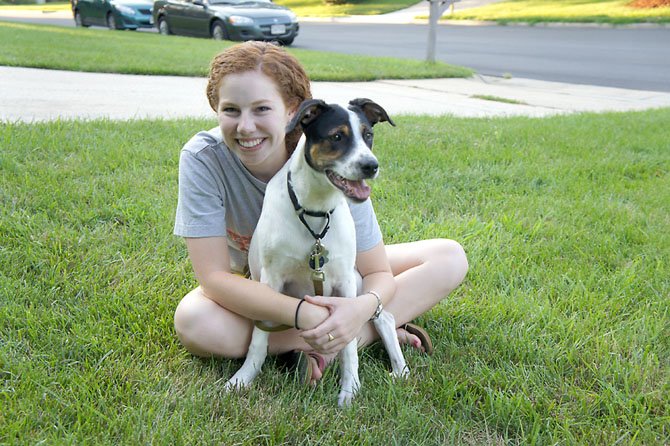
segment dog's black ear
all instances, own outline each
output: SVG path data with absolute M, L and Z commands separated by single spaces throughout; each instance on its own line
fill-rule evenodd
M 386 121 L 394 127 L 395 123 L 391 119 L 383 108 L 372 100 L 365 98 L 356 98 L 349 102 L 350 105 L 361 109 L 371 125 Z
M 310 124 L 315 118 L 328 108 L 328 106 L 323 100 L 315 99 L 310 99 L 302 102 L 298 108 L 297 112 L 287 126 L 285 132 L 288 133 L 295 129 L 300 124 L 303 128 Z

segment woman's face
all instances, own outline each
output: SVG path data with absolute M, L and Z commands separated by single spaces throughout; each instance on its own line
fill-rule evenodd
M 245 166 L 255 177 L 267 182 L 284 164 L 288 158 L 284 140 L 286 127 L 294 113 L 288 111 L 274 81 L 259 71 L 249 71 L 244 73 L 226 75 L 222 80 L 219 92 L 219 101 L 217 109 L 217 115 L 225 144 L 237 155 Z

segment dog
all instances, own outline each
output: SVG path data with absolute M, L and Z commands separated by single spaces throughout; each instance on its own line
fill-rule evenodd
M 252 279 L 259 281 L 282 293 L 301 299 L 305 294 L 355 298 L 363 285 L 360 276 L 355 270 L 356 248 L 354 222 L 346 201 L 363 202 L 370 196 L 370 189 L 364 180 L 377 177 L 378 162 L 372 151 L 372 127 L 380 121 L 395 125 L 382 107 L 370 100 L 360 98 L 350 101 L 347 107 L 313 99 L 304 101 L 288 125 L 286 133 L 301 125 L 304 134 L 288 162 L 268 183 L 261 215 L 251 241 L 249 252 L 249 265 Z M 264 321 L 254 327 L 248 353 L 242 367 L 225 385 L 226 389 L 247 387 L 258 374 L 266 358 L 269 332 L 276 324 Z M 374 324 L 391 359 L 392 376 L 405 378 L 409 372 L 397 339 L 394 316 L 382 309 L 378 294 L 372 293 L 379 300 Z M 339 354 L 341 365 L 341 388 L 338 398 L 339 407 L 349 406 L 359 388 L 357 342 L 354 338 Z

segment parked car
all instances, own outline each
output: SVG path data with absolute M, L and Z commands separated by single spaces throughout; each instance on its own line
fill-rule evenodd
M 152 12 L 153 0 L 71 0 L 72 11 L 76 25 L 86 27 L 93 25 L 106 26 L 112 29 L 128 29 L 135 30 L 139 28 L 152 28 L 154 24 Z
M 154 21 L 160 33 L 164 35 L 173 34 L 206 37 L 210 37 L 219 40 L 234 40 L 238 41 L 255 40 L 277 41 L 285 45 L 291 45 L 300 30 L 296 15 L 287 8 L 275 4 L 268 0 L 156 0 L 154 4 Z

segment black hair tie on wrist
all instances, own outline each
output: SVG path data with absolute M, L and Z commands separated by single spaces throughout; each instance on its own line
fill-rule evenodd
M 300 329 L 298 326 L 298 318 L 299 310 L 301 306 L 304 302 L 306 300 L 302 299 L 301 299 L 296 308 L 295 314 L 294 323 L 295 328 L 299 330 Z

